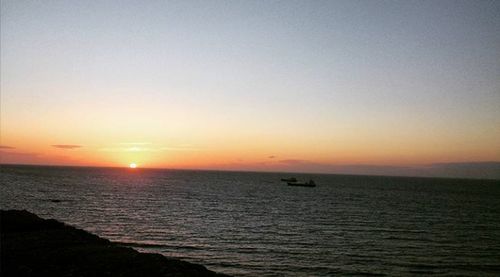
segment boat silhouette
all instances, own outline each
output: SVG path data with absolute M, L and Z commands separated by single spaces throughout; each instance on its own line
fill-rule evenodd
M 310 187 L 315 187 L 316 185 L 315 183 L 312 179 L 307 182 L 287 182 L 288 186 L 293 186 Z

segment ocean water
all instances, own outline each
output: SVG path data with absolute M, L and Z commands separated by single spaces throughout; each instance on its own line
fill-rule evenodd
M 2 165 L 0 169 L 0 208 L 5 209 L 26 209 L 46 218 L 54 218 L 141 251 L 158 253 L 202 264 L 213 270 L 238 276 L 321 276 L 344 275 L 456 275 L 495 276 L 500 274 L 500 181 L 388 177 L 235 172 L 92 168 L 9 166 Z M 280 182 L 280 178 L 293 176 L 302 179 L 313 178 L 317 184 L 316 188 L 290 187 Z

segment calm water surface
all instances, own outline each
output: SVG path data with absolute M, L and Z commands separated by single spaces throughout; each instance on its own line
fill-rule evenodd
M 54 167 L 30 167 L 0 166 L 0 208 L 5 209 L 26 209 L 46 218 L 54 218 L 145 252 L 154 252 L 202 264 L 213 270 L 239 276 L 320 276 L 374 274 L 387 275 L 500 275 L 500 181 L 324 175 L 191 171 Z M 280 178 L 292 176 L 303 179 L 314 178 L 318 186 L 314 188 L 289 187 L 280 182 Z

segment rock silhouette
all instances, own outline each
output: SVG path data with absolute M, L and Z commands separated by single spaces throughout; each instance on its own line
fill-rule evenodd
M 0 216 L 1 224 L 1 259 L 0 276 L 71 276 L 75 277 L 94 276 L 212 276 L 227 276 L 207 270 L 204 266 L 166 257 L 158 254 L 141 253 L 131 248 L 123 247 L 85 231 L 64 224 L 52 219 L 46 220 L 26 211 L 10 210 L 1 212 Z

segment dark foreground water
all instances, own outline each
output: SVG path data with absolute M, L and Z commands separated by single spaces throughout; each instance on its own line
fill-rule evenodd
M 47 218 L 54 218 L 143 251 L 159 253 L 206 265 L 210 269 L 239 276 L 321 276 L 372 274 L 391 275 L 426 274 L 491 276 L 500 274 L 500 181 L 351 176 L 224 172 L 52 167 L 24 167 L 0 166 L 0 205 L 1 209 L 26 209 Z M 317 184 L 317 188 L 289 187 L 280 182 L 280 178 L 291 176 L 302 178 L 313 177 Z

